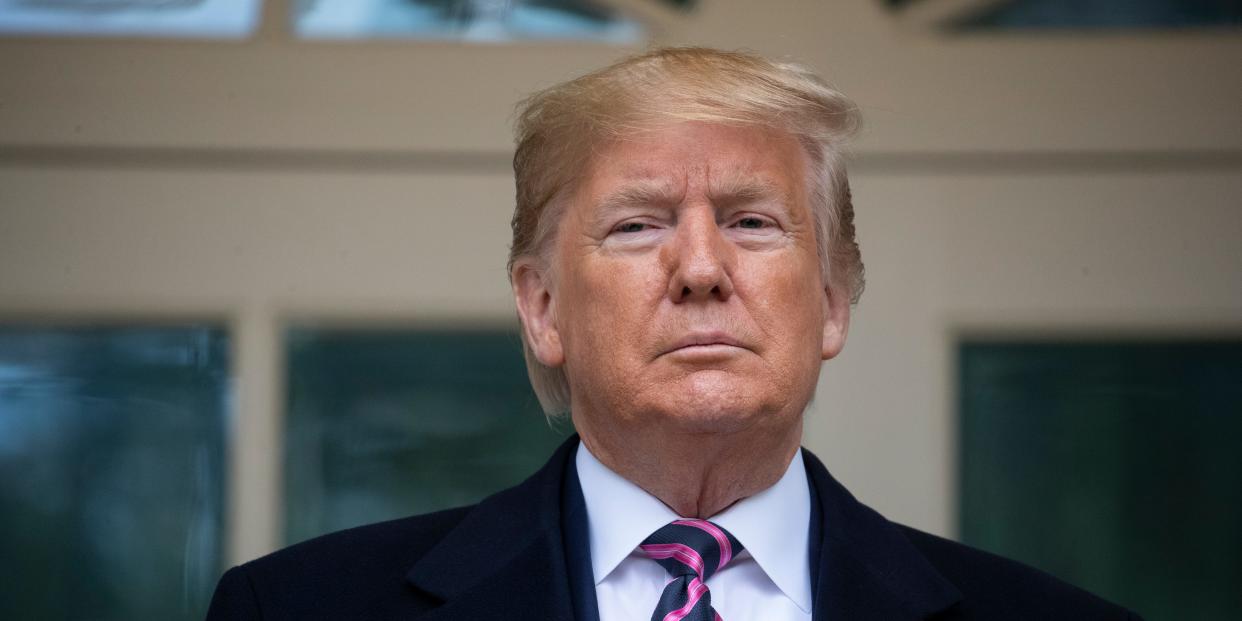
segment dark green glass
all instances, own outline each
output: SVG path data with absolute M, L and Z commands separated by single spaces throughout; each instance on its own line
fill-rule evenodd
M 222 566 L 222 524 L 224 509 L 224 436 L 229 403 L 228 338 L 223 330 L 210 326 L 108 327 L 67 328 L 9 325 L 0 327 L 0 619 L 178 620 L 201 619 Z
M 1150 620 L 1235 620 L 1242 616 L 1242 487 L 1242 343 L 979 343 L 967 343 L 960 348 L 961 448 L 961 535 L 965 542 L 1028 563 L 1131 608 Z
M 534 472 L 570 432 L 568 424 L 549 425 L 528 383 L 519 336 L 507 330 L 417 330 L 323 329 L 300 327 L 287 332 L 288 406 L 285 433 L 286 542 L 291 543 L 343 528 L 472 503 L 493 492 L 515 484 Z
M 980 3 L 980 10 L 963 18 L 953 25 L 954 29 L 969 31 L 1025 30 L 1091 30 L 1208 28 L 1221 29 L 1237 28 L 1242 22 L 1242 1 L 1236 0 L 1009 0 L 1004 2 Z M 890 5 L 900 6 L 929 0 L 887 0 Z

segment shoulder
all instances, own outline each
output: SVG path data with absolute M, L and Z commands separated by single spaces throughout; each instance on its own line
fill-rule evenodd
M 439 541 L 460 522 L 473 507 L 468 506 L 433 513 L 397 519 L 339 531 L 301 542 L 246 564 L 254 572 L 275 574 L 286 570 L 319 567 L 329 562 L 339 570 L 348 570 L 352 564 L 375 570 L 386 566 L 400 567 L 401 574 L 425 552 Z
M 381 619 L 414 618 L 444 603 L 435 593 L 444 594 L 473 579 L 477 583 L 479 562 L 501 562 L 522 554 L 536 542 L 561 541 L 547 534 L 559 531 L 562 481 L 578 444 L 576 435 L 566 440 L 545 466 L 515 487 L 499 491 L 475 505 L 344 530 L 300 543 L 229 570 L 220 580 L 208 612 L 208 621 L 241 620 Z
M 869 576 L 872 581 L 923 614 L 938 612 L 932 617 L 938 621 L 961 621 L 1003 619 L 1010 621 L 1057 619 L 1125 620 L 1138 619 L 1137 615 L 1043 572 L 1017 562 L 892 522 L 859 501 L 828 473 L 827 469 L 811 452 L 803 451 L 813 498 L 822 512 L 823 541 L 832 542 L 836 551 L 868 569 L 867 573 L 855 572 L 854 576 Z
M 894 525 L 945 578 L 961 591 L 964 599 L 944 614 L 944 619 L 1048 619 L 1061 618 L 1115 620 L 1120 621 L 1140 618 L 1125 609 L 1041 571 L 1015 561 L 901 525 Z
M 207 619 L 273 619 L 338 618 L 342 606 L 348 606 L 350 618 L 358 618 L 358 602 L 369 602 L 372 611 L 363 617 L 384 618 L 390 611 L 417 609 L 432 604 L 419 599 L 419 593 L 406 584 L 405 577 L 411 567 L 461 522 L 473 507 L 455 509 L 368 525 L 336 532 L 299 543 L 231 569 L 220 579 Z

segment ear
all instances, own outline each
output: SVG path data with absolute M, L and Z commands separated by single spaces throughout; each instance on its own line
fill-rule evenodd
M 850 318 L 850 302 L 842 290 L 830 284 L 825 286 L 824 290 L 825 298 L 825 306 L 822 348 L 822 360 L 828 360 L 837 356 L 843 349 L 848 331 Z
M 534 260 L 523 258 L 514 263 L 511 275 L 512 286 L 516 305 L 526 342 L 538 361 L 548 367 L 560 367 L 564 362 L 564 353 L 556 323 L 555 306 L 547 280 L 546 274 L 540 271 Z

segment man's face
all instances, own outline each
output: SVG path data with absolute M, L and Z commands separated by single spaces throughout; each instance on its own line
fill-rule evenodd
M 563 363 L 570 384 L 575 422 L 583 433 L 620 434 L 642 426 L 696 433 L 728 433 L 761 427 L 784 428 L 800 424 L 802 411 L 812 395 L 821 362 L 841 350 L 848 320 L 848 304 L 841 295 L 826 290 L 820 268 L 814 222 L 808 199 L 807 156 L 795 138 L 774 130 L 685 123 L 608 144 L 596 153 L 583 180 L 569 200 L 557 232 L 550 275 L 545 273 L 540 303 L 531 303 L 518 281 L 520 304 L 535 354 L 549 367 Z

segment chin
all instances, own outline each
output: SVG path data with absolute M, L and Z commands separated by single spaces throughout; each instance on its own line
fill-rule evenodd
M 655 397 L 661 401 L 651 409 L 663 412 L 672 425 L 687 433 L 729 433 L 743 430 L 768 417 L 764 401 L 755 389 L 759 383 L 755 378 L 742 379 L 724 372 L 700 372 L 684 378 L 672 386 L 663 387 Z

